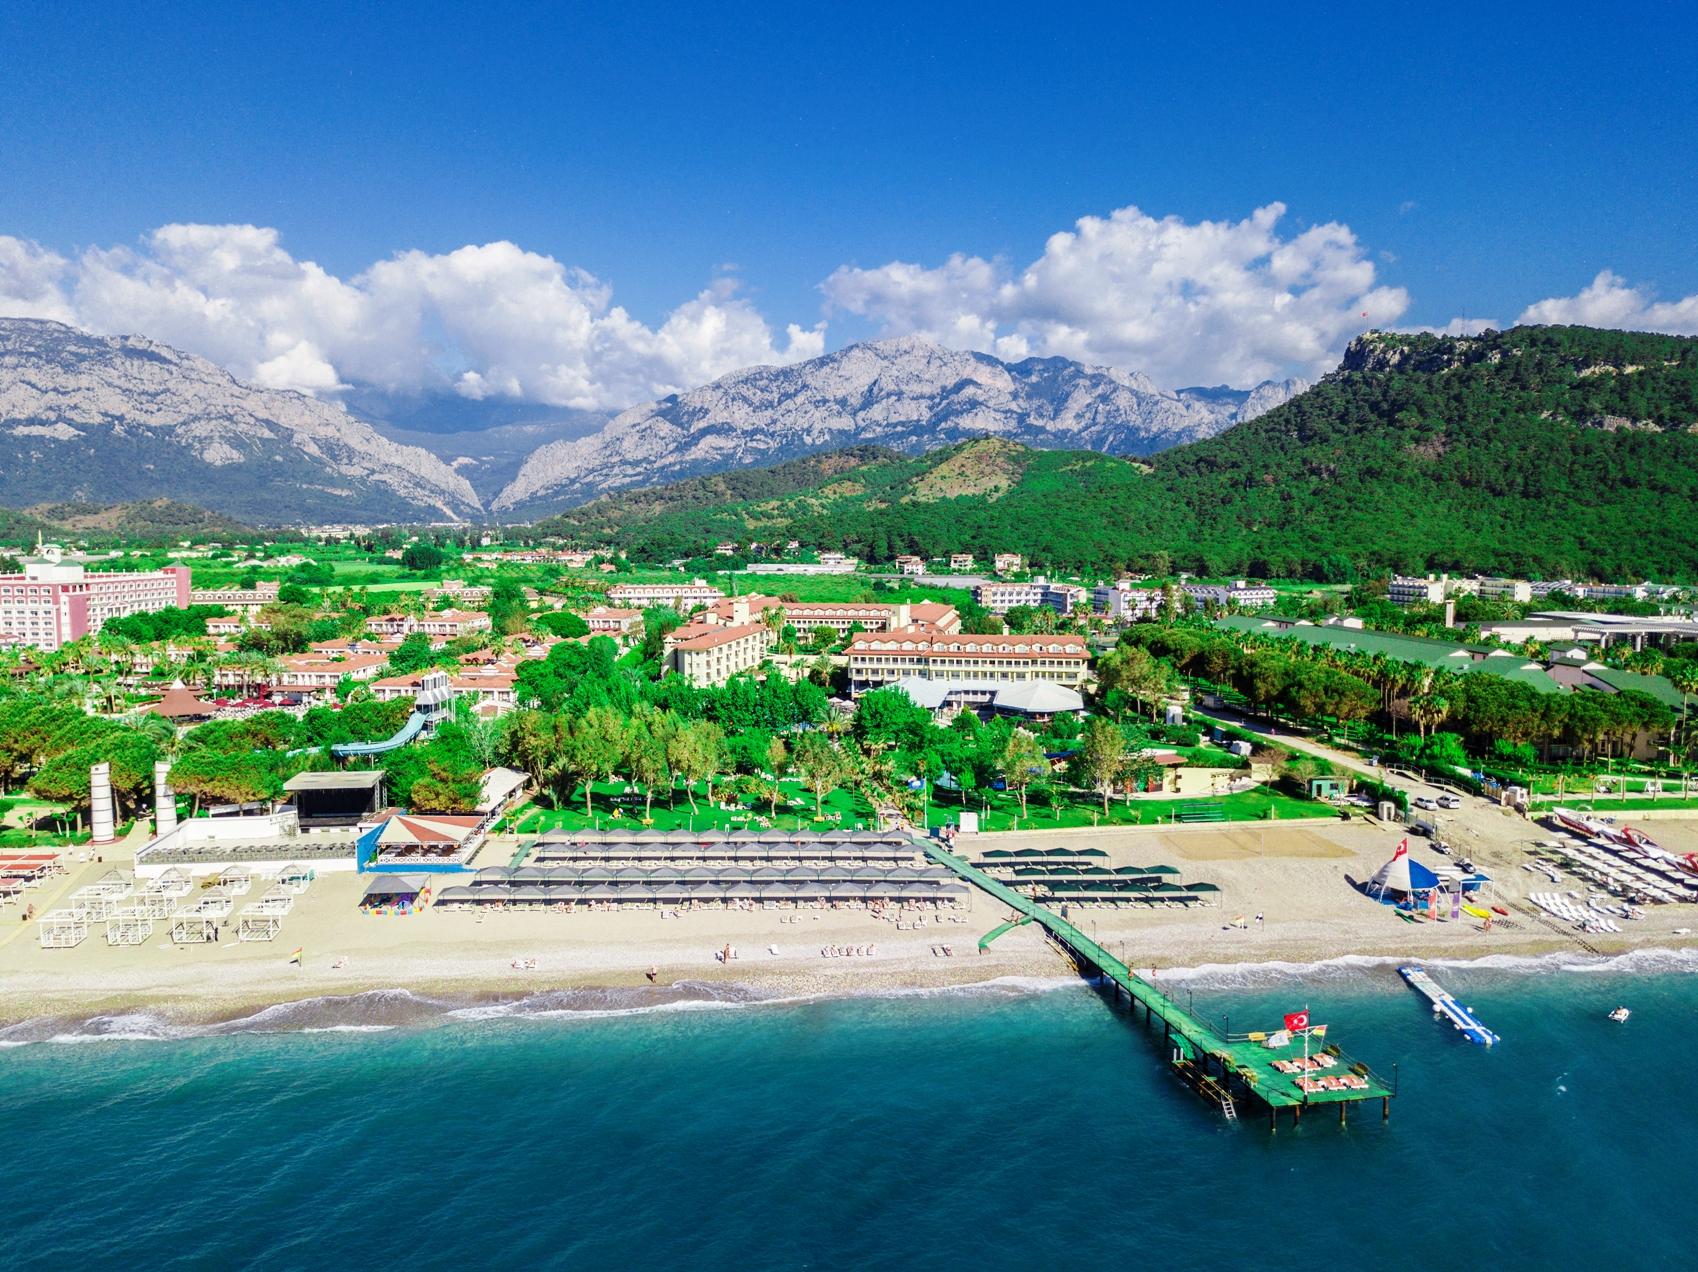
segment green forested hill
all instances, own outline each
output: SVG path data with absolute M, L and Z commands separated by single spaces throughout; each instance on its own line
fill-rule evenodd
M 238 541 L 256 538 L 258 532 L 231 519 L 196 506 L 165 498 L 116 504 L 73 502 L 37 505 L 21 512 L 0 508 L 0 542 L 20 543 L 34 540 L 39 533 L 48 538 L 63 537 L 92 542 L 164 542 L 187 538 L 204 540 L 216 537 Z
M 990 438 L 907 459 L 861 453 L 715 478 L 719 491 L 689 483 L 597 501 L 545 526 L 581 540 L 619 543 L 648 558 L 696 555 L 721 538 L 794 538 L 884 561 L 899 552 L 1016 550 L 1049 569 L 1165 565 L 1208 573 L 1335 578 L 1390 569 L 1478 569 L 1531 576 L 1698 578 L 1698 339 L 1548 326 L 1463 338 L 1374 334 L 1353 343 L 1340 370 L 1287 404 L 1209 440 L 1163 453 L 1146 466 L 1093 453 L 1034 451 Z
M 1523 575 L 1695 576 L 1698 566 L 1698 339 L 1548 326 L 1466 338 L 1375 335 L 1353 343 L 1340 370 L 1284 406 L 1204 443 L 1158 457 L 1156 484 L 1191 511 L 1188 554 L 1258 574 L 1302 574 L 1344 563 L 1410 569 L 1470 567 Z

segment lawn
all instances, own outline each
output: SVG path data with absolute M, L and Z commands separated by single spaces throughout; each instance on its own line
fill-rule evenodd
M 723 808 L 718 805 L 733 802 L 717 789 L 715 805 L 705 801 L 705 788 L 697 786 L 695 812 L 681 786 L 673 802 L 658 795 L 652 807 L 652 828 L 664 831 L 682 828 L 695 830 L 778 829 L 854 829 L 874 826 L 874 809 L 861 797 L 845 789 L 834 792 L 823 800 L 824 818 L 816 821 L 813 816 L 814 799 L 797 781 L 780 782 L 781 796 L 776 817 L 769 819 L 766 803 Z M 581 786 L 565 807 L 559 809 L 528 805 L 517 813 L 516 834 L 535 834 L 550 830 L 627 829 L 643 827 L 643 798 L 639 788 L 618 781 L 592 783 L 593 816 L 586 816 Z
M 1337 816 L 1334 808 L 1321 802 L 1284 795 L 1265 787 L 1219 797 L 1110 799 L 1108 816 L 1104 818 L 1100 797 L 1085 791 L 1062 791 L 1054 807 L 1047 797 L 1028 799 L 1028 816 L 1021 818 L 1018 798 L 1005 792 L 974 793 L 966 807 L 980 812 L 980 829 L 989 831 L 1169 824 L 1176 821 L 1181 811 L 1212 805 L 1220 807 L 1226 822 Z M 954 797 L 933 801 L 928 812 L 928 825 L 934 827 L 956 823 L 963 807 Z

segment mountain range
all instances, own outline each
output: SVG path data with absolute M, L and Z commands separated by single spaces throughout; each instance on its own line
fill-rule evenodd
M 170 496 L 260 525 L 332 520 L 374 521 L 464 518 L 480 514 L 483 504 L 466 478 L 424 448 L 393 443 L 346 409 L 302 395 L 242 383 L 211 362 L 138 336 L 96 337 L 55 322 L 0 318 L 0 503 L 15 506 L 62 501 L 104 503 Z
M 357 388 L 341 403 L 243 383 L 207 360 L 138 336 L 99 337 L 45 320 L 0 319 L 0 505 L 143 500 L 167 494 L 258 525 L 317 521 L 522 520 L 581 504 L 603 493 L 869 443 L 912 455 L 975 436 L 997 436 L 1037 447 L 1085 448 L 1138 457 L 1219 432 L 1285 401 L 1306 387 L 1301 381 L 1166 391 L 1139 374 L 1044 357 L 1009 364 L 984 354 L 949 351 L 913 337 L 865 343 L 788 367 L 748 367 L 700 388 L 606 416 L 513 404 L 468 404 L 440 398 L 402 398 Z
M 1217 433 L 1284 402 L 1307 387 L 1303 381 L 1267 382 L 1249 390 L 1211 389 L 1162 390 L 1142 374 L 1087 366 L 1062 358 L 1029 358 L 1012 364 L 985 354 L 948 350 L 913 336 L 859 344 L 788 367 L 759 366 L 732 373 L 704 387 L 630 409 L 588 436 L 545 444 L 528 457 L 490 507 L 503 518 L 519 519 L 579 504 L 608 491 L 783 460 L 851 445 L 873 444 L 911 455 L 977 436 L 995 436 L 1036 448 L 1090 449 L 1117 455 L 1142 456 Z
M 706 555 L 721 540 L 768 542 L 793 538 L 883 563 L 897 553 L 1022 552 L 1037 569 L 1103 573 L 1131 569 L 1343 581 L 1397 571 L 1482 570 L 1535 578 L 1698 580 L 1698 339 L 1569 327 L 1528 327 L 1470 337 L 1372 333 L 1351 343 L 1339 368 L 1303 394 L 1215 436 L 1137 461 L 1086 451 L 1033 450 L 1003 438 L 977 440 L 912 458 L 870 448 L 603 497 L 537 525 L 586 546 L 607 544 L 647 561 Z

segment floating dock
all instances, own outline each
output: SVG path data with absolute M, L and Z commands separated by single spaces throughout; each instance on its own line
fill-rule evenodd
M 1398 969 L 1400 975 L 1414 988 L 1431 1002 L 1435 1015 L 1444 1016 L 1469 1042 L 1488 1047 L 1500 1041 L 1500 1037 L 1480 1022 L 1470 1009 L 1459 1003 L 1419 966 L 1405 966 Z
M 1396 1090 L 1364 1064 L 1353 1061 L 1332 1043 L 1306 1053 L 1304 1036 L 1286 1034 L 1283 1045 L 1273 1046 L 1281 1031 L 1229 1033 L 1179 1005 L 1068 921 L 931 841 L 918 841 L 929 857 L 1039 926 L 1082 972 L 1105 981 L 1116 1003 L 1124 993 L 1134 1014 L 1142 1006 L 1146 1025 L 1161 1023 L 1175 1073 L 1231 1120 L 1237 1120 L 1237 1101 L 1246 1099 L 1266 1109 L 1270 1129 L 1277 1127 L 1277 1113 L 1289 1109 L 1295 1125 L 1305 1110 L 1336 1106 L 1341 1125 L 1353 1105 L 1379 1099 L 1383 1118 L 1389 1118 L 1389 1102 Z M 1308 1058 L 1314 1067 L 1302 1068 Z

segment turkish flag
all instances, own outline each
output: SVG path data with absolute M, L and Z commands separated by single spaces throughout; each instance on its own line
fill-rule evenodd
M 1285 1031 L 1294 1033 L 1301 1032 L 1309 1028 L 1310 1016 L 1308 1010 L 1286 1014 L 1283 1019 Z

